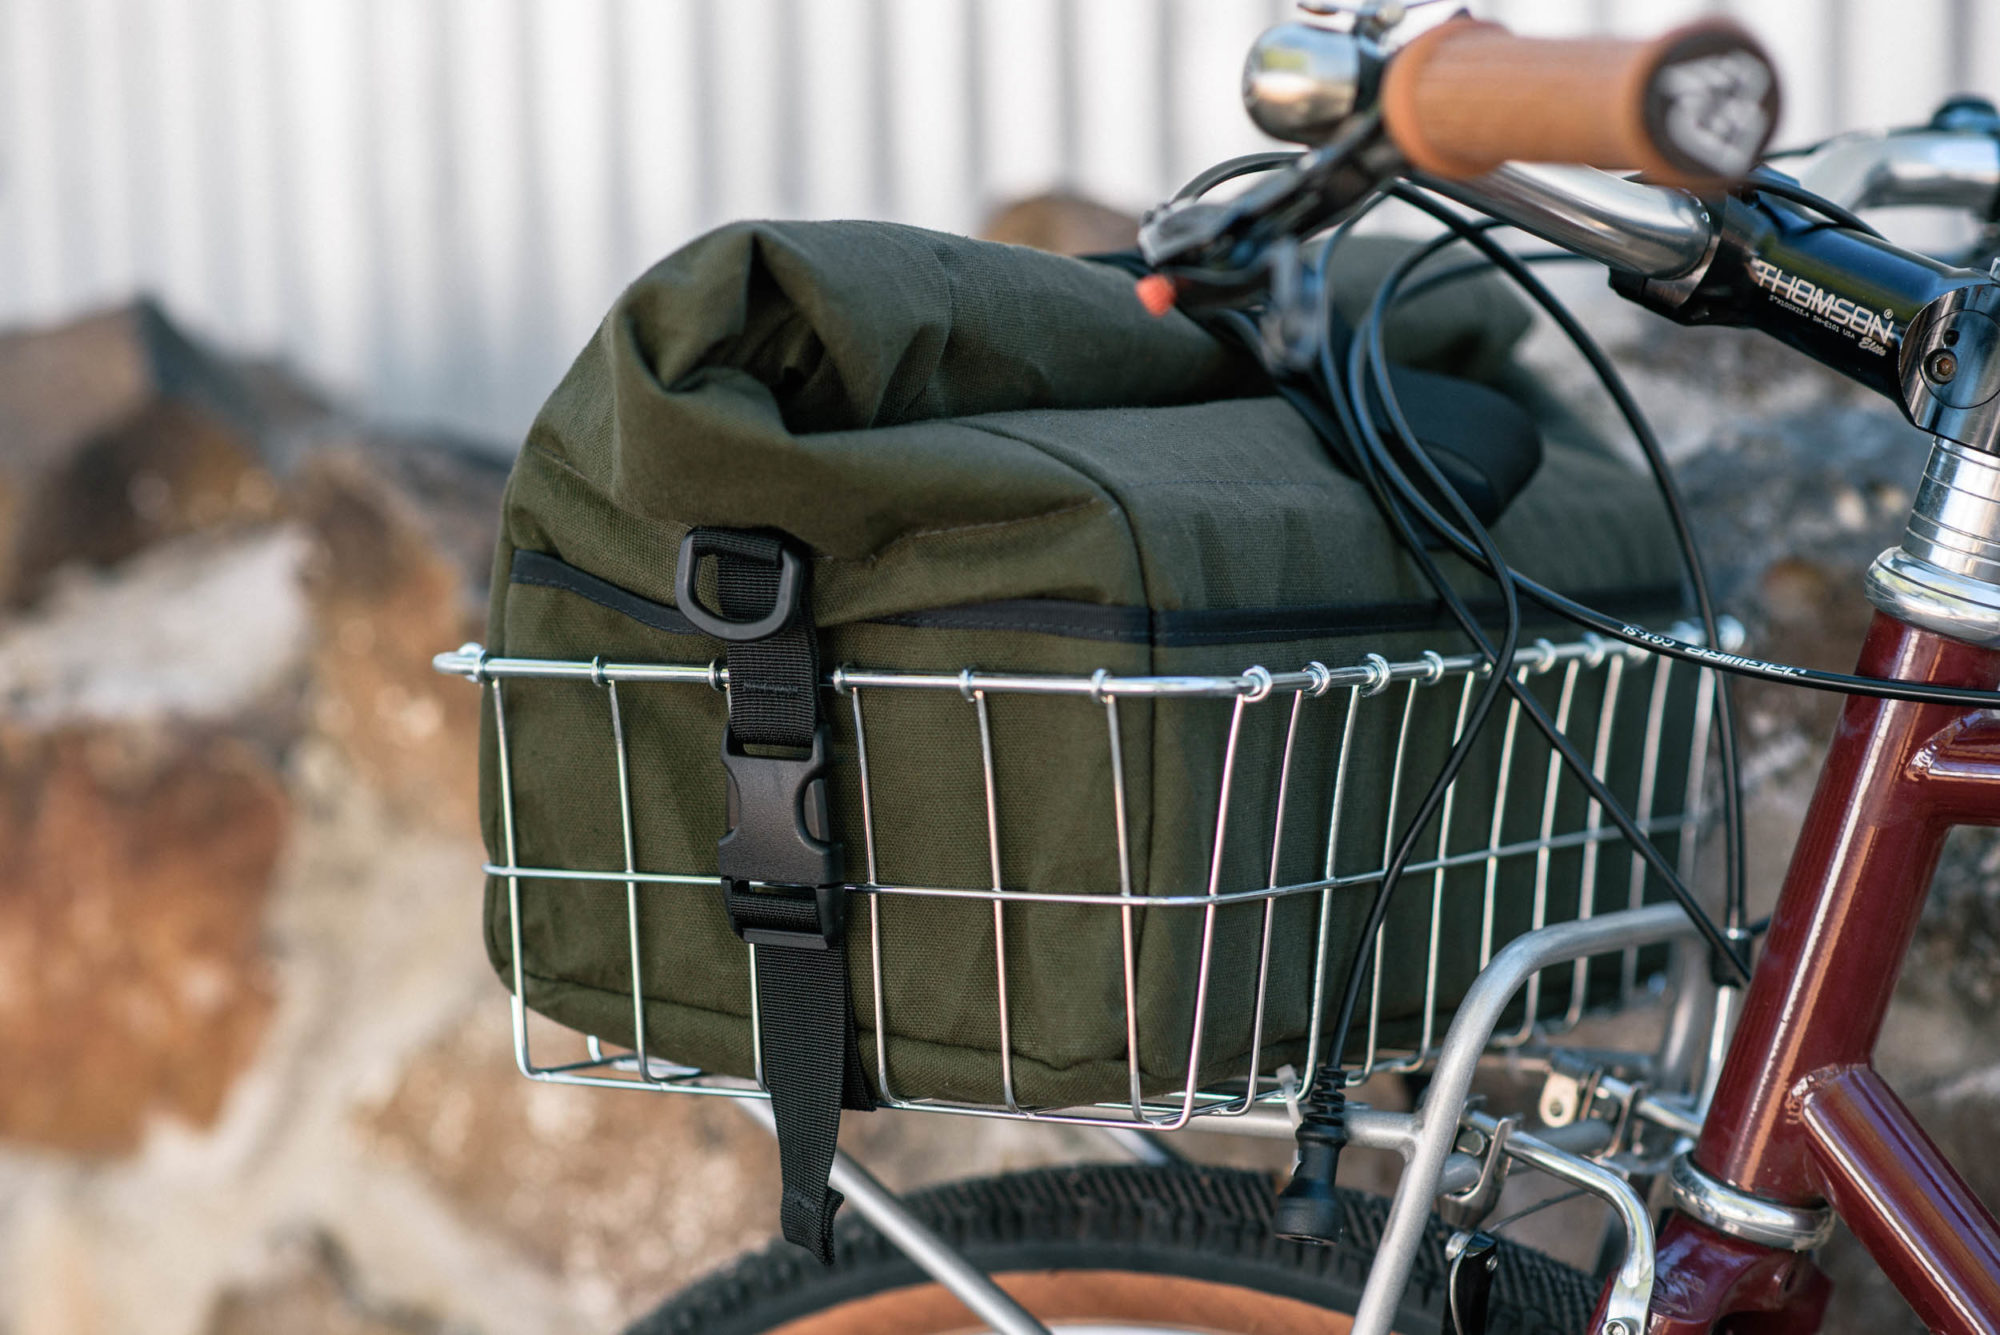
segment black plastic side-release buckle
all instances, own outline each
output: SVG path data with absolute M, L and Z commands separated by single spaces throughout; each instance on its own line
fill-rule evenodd
M 721 756 L 728 780 L 728 831 L 717 844 L 718 871 L 727 886 L 726 901 L 733 930 L 748 943 L 831 949 L 844 939 L 846 904 L 844 847 L 832 838 L 825 777 L 829 764 L 828 728 L 822 722 L 805 757 L 751 753 L 725 728 Z M 811 896 L 749 891 L 744 883 L 752 881 L 811 890 Z M 775 901 L 811 904 L 813 915 L 804 921 Z
M 718 874 L 725 880 L 754 880 L 783 885 L 822 886 L 837 883 L 844 879 L 844 847 L 832 839 L 825 776 L 830 765 L 828 727 L 823 722 L 815 729 L 808 754 L 801 756 L 752 754 L 736 739 L 733 729 L 725 729 L 720 755 L 728 778 L 728 831 L 717 844 Z
M 725 882 L 725 906 L 731 926 L 739 938 L 752 945 L 835 951 L 843 944 L 847 915 L 848 892 L 845 886 L 779 887 L 752 890 L 742 881 Z

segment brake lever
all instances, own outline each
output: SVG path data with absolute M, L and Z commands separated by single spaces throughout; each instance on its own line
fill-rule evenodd
M 1213 295 L 1261 290 L 1265 251 L 1277 240 L 1302 238 L 1320 229 L 1402 169 L 1401 157 L 1382 134 L 1379 115 L 1373 109 L 1354 115 L 1336 136 L 1227 201 L 1185 200 L 1162 205 L 1147 214 L 1140 231 L 1139 248 L 1149 264 L 1187 290 Z
M 1271 222 L 1277 216 L 1294 212 L 1312 193 L 1315 180 L 1326 171 L 1323 148 L 1303 155 L 1287 166 L 1275 169 L 1236 197 L 1218 202 L 1196 198 L 1160 205 L 1145 216 L 1139 234 L 1139 251 L 1156 270 L 1219 271 L 1248 268 L 1262 245 L 1277 234 Z

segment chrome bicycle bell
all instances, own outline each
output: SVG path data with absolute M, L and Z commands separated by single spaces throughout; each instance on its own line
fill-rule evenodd
M 1352 113 L 1372 103 L 1383 59 L 1379 50 L 1366 35 L 1295 20 L 1272 27 L 1259 36 L 1246 59 L 1242 82 L 1243 102 L 1252 120 L 1266 133 L 1278 139 L 1307 144 L 1320 144 L 1333 136 Z

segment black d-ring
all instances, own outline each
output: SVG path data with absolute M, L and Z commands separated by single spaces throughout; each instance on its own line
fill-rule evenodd
M 732 621 L 702 605 L 695 588 L 697 566 L 704 555 L 721 555 L 723 550 L 710 544 L 709 534 L 697 528 L 685 535 L 679 550 L 675 578 L 675 593 L 678 610 L 702 632 L 724 641 L 743 642 L 764 639 L 783 629 L 798 609 L 804 574 L 803 559 L 788 545 L 773 542 L 779 574 L 778 587 L 771 612 L 753 621 Z M 728 554 L 741 557 L 743 553 L 731 550 Z

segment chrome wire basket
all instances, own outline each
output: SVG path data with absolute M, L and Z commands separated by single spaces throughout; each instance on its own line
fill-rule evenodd
M 1330 948 L 1330 925 L 1341 897 L 1372 897 L 1402 826 L 1398 805 L 1427 786 L 1438 760 L 1414 756 L 1410 734 L 1420 699 L 1445 691 L 1456 706 L 1455 742 L 1487 667 L 1476 656 L 1427 653 L 1397 663 L 1372 653 L 1356 665 L 1206 676 L 1052 675 L 835 669 L 826 682 L 852 720 L 866 879 L 848 887 L 863 902 L 874 1036 L 891 1033 L 882 960 L 897 948 L 883 905 L 904 898 L 990 903 L 993 975 L 964 983 L 987 993 L 999 1028 L 999 1101 L 904 1097 L 888 1054 L 875 1039 L 879 1102 L 896 1108 L 1164 1131 L 1286 1100 L 1321 1057 L 1323 1022 L 1345 979 L 1344 953 Z M 491 692 L 501 859 L 484 869 L 504 885 L 511 946 L 513 1034 L 519 1070 L 537 1081 L 762 1099 L 755 984 L 748 999 L 755 1081 L 636 1055 L 661 1048 L 649 1040 L 640 916 L 664 896 L 718 892 L 713 873 L 641 866 L 636 854 L 628 735 L 632 692 L 727 689 L 721 665 L 497 657 L 473 643 L 435 658 L 437 671 L 466 677 Z M 1348 1050 L 1351 1078 L 1423 1068 L 1435 1058 L 1454 999 L 1441 991 L 1441 942 L 1464 909 L 1446 885 L 1477 886 L 1479 968 L 1520 931 L 1640 906 L 1649 896 L 1647 868 L 1511 699 L 1488 720 L 1494 743 L 1472 757 L 1487 768 L 1491 802 L 1460 800 L 1472 767 L 1451 785 L 1398 894 L 1420 908 L 1386 922 L 1376 938 L 1360 1021 Z M 1519 652 L 1514 667 L 1601 777 L 1619 767 L 1634 780 L 1620 795 L 1650 837 L 1670 841 L 1685 877 L 1696 848 L 1715 685 L 1712 671 L 1592 636 L 1570 643 L 1539 640 Z M 1036 1106 L 1017 1096 L 1008 963 L 1010 906 L 1076 904 L 1119 917 L 1117 968 L 1123 995 L 1129 1097 L 1081 1106 Z M 1077 697 L 1101 709 L 1113 787 L 1111 811 L 1120 882 L 1086 894 L 1010 884 L 1003 878 L 992 702 L 1007 697 Z M 962 696 L 983 782 L 988 885 L 902 885 L 879 875 L 877 787 L 870 773 L 870 705 L 891 692 Z M 508 687 L 531 679 L 599 693 L 616 764 L 624 863 L 611 869 L 520 865 Z M 541 1066 L 530 1049 L 521 931 L 522 886 L 556 881 L 624 887 L 634 1046 L 587 1039 L 581 1059 Z M 1201 700 L 1228 712 L 1207 881 L 1167 895 L 1134 891 L 1120 703 Z M 1188 987 L 1185 1076 L 1170 1093 L 1144 1090 L 1134 918 L 1167 910 L 1200 917 L 1199 952 Z M 1656 1001 L 1670 990 L 1652 958 L 1630 948 L 1614 956 L 1579 959 L 1533 975 L 1498 1047 L 1519 1046 L 1575 1026 L 1586 1012 Z M 1217 916 L 1244 904 L 1262 915 L 1246 1061 L 1219 1078 L 1202 1052 L 1215 979 Z M 1302 1055 L 1286 1063 L 1262 1061 L 1277 906 L 1295 898 L 1311 906 L 1316 937 Z M 1321 813 L 1325 853 L 1315 879 L 1281 876 L 1289 791 L 1306 764 L 1330 769 L 1331 808 Z M 1384 960 L 1424 961 L 1422 1003 L 1395 1044 L 1384 1008 Z M 1276 815 L 1256 828 L 1233 812 L 1231 794 L 1252 765 L 1275 766 Z M 1394 755 L 1356 761 L 1355 731 L 1371 710 L 1393 711 Z M 1496 910 L 1503 867 L 1533 881 L 1529 922 L 1508 924 Z M 1257 841 L 1262 884 L 1226 884 L 1222 848 L 1244 838 Z M 1355 792 L 1386 785 L 1388 818 L 1364 830 L 1349 818 Z M 1282 711 L 1267 754 L 1254 754 L 1242 741 L 1258 711 Z M 1330 748 L 1301 745 L 1301 724 L 1316 710 L 1332 711 L 1315 735 L 1337 739 Z M 1336 871 L 1336 848 L 1368 847 L 1371 869 Z M 1680 625 L 1675 637 L 1698 641 L 1699 631 Z

